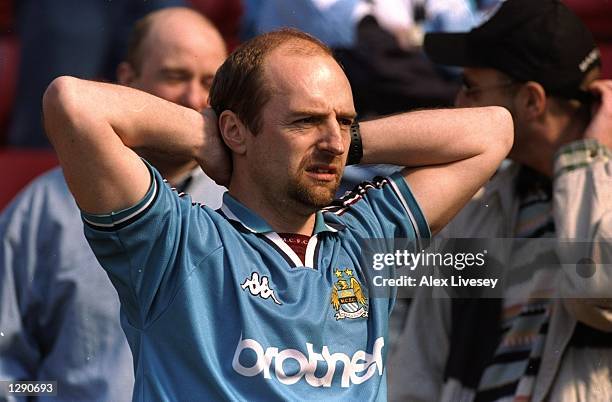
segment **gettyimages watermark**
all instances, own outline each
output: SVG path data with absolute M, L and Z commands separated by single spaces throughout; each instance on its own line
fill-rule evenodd
M 395 294 L 399 297 L 412 298 L 420 288 L 430 290 L 433 297 L 484 298 L 499 298 L 510 294 L 524 293 L 532 297 L 581 298 L 612 298 L 612 244 L 607 242 L 586 242 L 554 239 L 476 238 L 433 239 L 427 242 L 407 239 L 370 239 L 362 242 L 362 266 L 367 268 L 366 283 L 371 297 L 388 297 Z

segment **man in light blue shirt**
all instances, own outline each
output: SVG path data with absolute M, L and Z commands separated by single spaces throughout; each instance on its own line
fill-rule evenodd
M 386 400 L 387 325 L 394 297 L 375 297 L 366 286 L 372 270 L 363 261 L 360 242 L 369 238 L 403 237 L 417 241 L 439 230 L 493 172 L 511 146 L 512 122 L 503 108 L 412 112 L 357 125 L 349 82 L 327 47 L 313 37 L 295 30 L 283 30 L 256 37 L 232 53 L 218 71 L 210 93 L 212 109 L 200 114 L 126 88 L 62 77 L 50 85 L 43 100 L 46 130 L 60 157 L 70 187 L 83 213 L 88 240 L 119 294 L 122 304 L 122 323 L 134 355 L 136 379 L 134 400 Z M 197 159 L 206 173 L 221 183 L 230 183 L 221 210 L 214 211 L 167 187 L 160 174 L 129 149 L 145 147 Z M 332 201 L 348 156 L 352 162 L 383 163 L 410 166 L 399 173 L 363 184 L 340 200 Z

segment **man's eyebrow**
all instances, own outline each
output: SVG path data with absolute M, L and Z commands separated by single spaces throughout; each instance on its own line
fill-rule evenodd
M 173 73 L 177 73 L 186 75 L 190 75 L 191 73 L 187 70 L 183 68 L 179 67 L 162 67 L 160 70 L 160 72 L 164 74 Z
M 337 117 L 353 120 L 357 117 L 357 113 L 353 112 L 349 112 L 345 113 L 338 113 Z
M 296 116 L 307 116 L 324 117 L 329 114 L 325 111 L 313 109 L 297 109 L 293 110 L 289 113 L 291 117 Z M 336 114 L 338 118 L 355 119 L 357 115 L 355 112 L 341 112 Z

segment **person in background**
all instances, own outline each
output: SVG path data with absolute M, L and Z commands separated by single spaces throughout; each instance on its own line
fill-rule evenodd
M 504 401 L 508 400 L 577 402 L 612 400 L 612 273 L 610 269 L 612 228 L 612 81 L 599 79 L 599 53 L 588 30 L 564 4 L 557 0 L 506 0 L 489 21 L 467 33 L 440 33 L 425 35 L 425 50 L 434 62 L 464 67 L 464 83 L 455 101 L 458 107 L 505 106 L 512 114 L 515 125 L 514 145 L 509 155 L 512 163 L 493 178 L 445 229 L 444 236 L 450 238 L 520 238 L 500 258 L 506 265 L 506 277 L 513 281 L 503 292 L 503 299 L 453 299 L 433 297 L 424 289 L 415 299 L 399 343 L 390 360 L 390 401 Z M 539 257 L 548 254 L 569 265 L 569 240 L 589 242 L 591 248 L 588 257 L 599 263 L 593 272 L 585 274 L 576 267 L 568 270 Z
M 403 49 L 421 45 L 423 32 L 432 30 L 455 31 L 472 28 L 479 20 L 480 2 L 461 0 L 298 0 L 290 2 L 279 0 L 244 0 L 243 29 L 243 36 L 247 39 L 259 34 L 284 27 L 295 27 L 316 37 L 332 48 L 350 48 L 356 44 L 358 23 L 367 15 L 374 16 L 382 28 L 394 35 Z
M 61 169 L 57 168 L 35 180 L 13 201 L 0 217 L 0 380 L 57 380 L 57 397 L 52 400 L 69 401 L 131 401 L 134 380 L 132 357 L 119 322 L 119 301 L 108 277 L 101 268 L 85 239 L 79 210 L 67 186 Z M 209 89 L 216 71 L 226 57 L 226 47 L 219 34 L 207 19 L 194 11 L 184 8 L 167 8 L 147 15 L 134 25 L 126 58 L 118 67 L 117 74 L 120 83 L 149 93 L 199 112 L 206 108 Z M 205 175 L 193 160 L 141 149 L 139 154 L 158 167 L 171 184 L 181 191 L 190 193 L 194 200 L 216 208 L 220 206 L 223 189 Z M 7 395 L 0 395 L 0 400 L 6 400 Z
M 6 136 L 6 145 L 13 147 L 46 148 L 50 146 L 44 134 L 40 116 L 40 100 L 47 85 L 59 75 L 69 74 L 85 78 L 114 81 L 115 77 L 115 69 L 125 53 L 127 37 L 135 21 L 152 11 L 166 7 L 186 5 L 184 0 L 159 0 L 137 1 L 116 0 L 112 1 L 78 0 L 20 0 L 14 2 L 15 26 L 20 45 L 20 57 L 18 71 L 16 94 Z

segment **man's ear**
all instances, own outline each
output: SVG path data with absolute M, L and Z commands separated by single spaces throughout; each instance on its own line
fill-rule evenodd
M 242 154 L 246 153 L 246 139 L 247 135 L 250 135 L 249 131 L 236 114 L 229 110 L 224 110 L 219 117 L 219 127 L 220 133 L 225 143 L 234 153 L 242 155 Z
M 136 72 L 130 64 L 126 62 L 122 62 L 118 65 L 116 74 L 117 76 L 117 82 L 122 85 L 126 86 L 130 86 L 134 81 L 136 77 Z
M 533 81 L 529 81 L 521 86 L 515 98 L 515 103 L 517 114 L 527 121 L 539 120 L 545 114 L 547 107 L 547 100 L 546 93 L 541 84 Z

